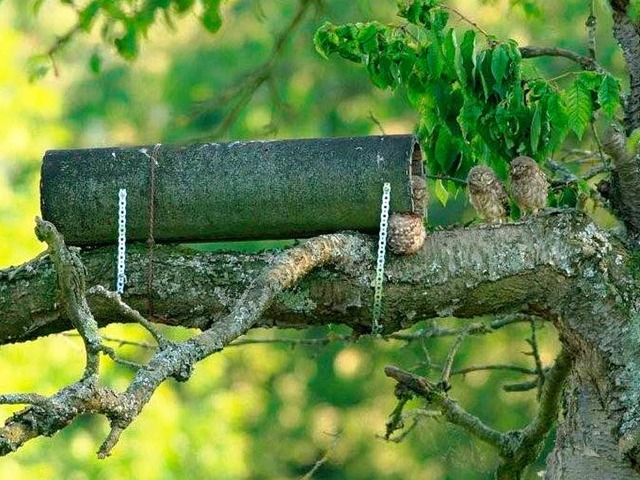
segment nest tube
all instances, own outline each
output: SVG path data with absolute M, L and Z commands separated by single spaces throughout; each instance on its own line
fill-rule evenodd
M 416 178 L 425 179 L 421 148 L 413 135 L 378 136 L 262 141 L 242 141 L 181 146 L 166 145 L 62 150 L 50 150 L 45 153 L 41 171 L 41 209 L 43 218 L 54 223 L 69 244 L 78 246 L 112 244 L 117 241 L 118 207 L 118 191 L 127 188 L 127 241 L 146 241 L 152 229 L 155 242 L 188 242 L 300 238 L 343 230 L 375 232 L 378 228 L 382 187 L 385 182 L 391 183 L 391 212 L 419 214 L 421 198 L 416 192 Z

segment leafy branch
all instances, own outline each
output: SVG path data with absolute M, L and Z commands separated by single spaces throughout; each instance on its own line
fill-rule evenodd
M 470 19 L 463 17 L 474 29 L 460 32 L 449 26 L 449 13 L 459 14 L 437 0 L 407 0 L 399 2 L 398 15 L 407 21 L 402 25 L 385 25 L 375 22 L 334 25 L 326 22 L 315 34 L 316 50 L 325 57 L 334 54 L 364 66 L 373 84 L 382 89 L 401 90 L 419 114 L 417 132 L 424 150 L 430 174 L 438 178 L 439 197 L 443 203 L 462 188 L 462 183 L 451 179 L 464 179 L 471 167 L 479 163 L 490 165 L 502 179 L 506 178 L 509 160 L 519 155 L 527 155 L 539 161 L 544 160 L 560 147 L 570 132 L 580 140 L 596 115 L 611 119 L 620 105 L 620 86 L 617 80 L 601 68 L 591 56 L 584 56 L 565 49 L 529 47 L 519 47 L 514 40 L 499 41 L 481 29 Z M 563 89 L 551 81 L 538 78 L 526 78 L 522 70 L 522 60 L 540 56 L 562 56 L 577 62 L 583 69 L 569 86 Z M 477 31 L 485 37 L 478 40 Z

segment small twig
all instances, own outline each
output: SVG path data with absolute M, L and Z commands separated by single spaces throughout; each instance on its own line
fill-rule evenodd
M 480 365 L 467 367 L 451 371 L 451 375 L 466 375 L 466 374 L 480 371 L 495 370 L 500 370 L 516 372 L 528 375 L 538 375 L 538 371 L 533 369 L 520 366 L 516 365 L 504 364 L 492 364 L 488 365 Z
M 540 397 L 542 389 L 545 379 L 545 371 L 543 367 L 540 355 L 539 350 L 536 333 L 536 327 L 535 322 L 533 319 L 530 323 L 531 329 L 531 337 L 525 341 L 530 345 L 532 350 L 530 354 L 534 359 L 535 364 L 536 372 L 538 376 L 538 397 Z
M 137 311 L 121 300 L 120 295 L 116 292 L 110 291 L 100 285 L 92 287 L 89 291 L 90 294 L 98 296 L 105 300 L 113 310 L 124 318 L 139 324 L 149 332 L 157 343 L 160 348 L 163 348 L 170 343 L 159 331 L 152 322 L 148 320 Z
M 0 395 L 0 404 L 7 405 L 30 405 L 47 406 L 49 405 L 49 401 L 48 397 L 39 394 L 31 393 L 21 394 L 4 394 Z
M 525 429 L 502 433 L 485 424 L 478 418 L 465 410 L 456 402 L 448 397 L 441 384 L 436 384 L 425 378 L 392 366 L 385 367 L 385 374 L 396 381 L 396 396 L 399 392 L 404 392 L 404 397 L 399 397 L 403 407 L 408 400 L 407 395 L 416 395 L 423 398 L 443 415 L 447 421 L 462 428 L 470 434 L 496 448 L 501 458 L 501 462 L 496 473 L 496 478 L 504 479 L 521 478 L 522 471 L 538 457 L 540 448 L 557 417 L 560 405 L 560 397 L 565 382 L 571 370 L 572 360 L 567 351 L 563 348 L 558 356 L 554 365 L 548 372 L 542 390 L 538 411 L 530 423 Z M 398 407 L 393 412 L 402 419 L 404 417 L 397 413 Z M 401 420 L 395 423 L 400 424 Z
M 341 438 L 341 434 L 333 434 L 334 440 L 331 445 L 324 454 L 304 476 L 302 476 L 300 480 L 310 480 L 313 476 L 328 460 L 330 456 L 333 452 L 337 446 Z
M 244 108 L 251 100 L 260 87 L 272 77 L 274 69 L 285 46 L 290 38 L 299 27 L 311 6 L 319 4 L 317 0 L 299 0 L 298 7 L 287 26 L 277 36 L 267 60 L 249 75 L 246 78 L 244 82 L 236 82 L 230 87 L 215 98 L 199 103 L 197 107 L 189 116 L 189 120 L 193 121 L 213 109 L 235 100 L 234 105 L 211 134 L 204 136 L 195 137 L 190 139 L 191 142 L 213 140 L 223 136 L 234 123 Z
M 512 393 L 513 392 L 525 392 L 534 389 L 538 388 L 539 384 L 539 377 L 534 380 L 524 382 L 512 384 L 507 384 L 502 386 L 502 389 L 506 392 Z
M 545 47 L 525 46 L 520 48 L 520 52 L 523 58 L 533 58 L 545 56 L 556 57 L 563 57 L 571 60 L 577 63 L 585 70 L 591 70 L 600 73 L 606 72 L 592 57 L 579 54 L 571 50 L 557 47 Z
M 594 9 L 594 0 L 590 0 L 590 10 L 589 15 L 586 20 L 585 25 L 587 29 L 587 39 L 588 53 L 589 57 L 595 60 L 596 56 L 596 44 L 597 22 Z
M 493 36 L 491 35 L 477 24 L 476 22 L 470 19 L 456 9 L 450 6 L 443 5 L 439 5 L 439 7 L 452 13 L 458 16 L 461 20 L 465 22 L 471 26 L 480 33 L 488 40 L 493 43 Z
M 435 327 L 421 329 L 415 332 L 407 333 L 396 333 L 388 335 L 384 338 L 406 341 L 409 342 L 422 339 L 449 336 L 457 336 L 463 333 L 467 335 L 483 335 L 492 333 L 504 327 L 517 323 L 530 322 L 532 317 L 531 315 L 516 314 L 502 317 L 494 320 L 488 323 L 477 322 L 461 328 Z
M 463 333 L 459 334 L 450 349 L 444 366 L 442 370 L 441 379 L 441 384 L 445 390 L 448 390 L 452 367 L 457 353 L 462 342 L 466 336 L 466 332 L 461 332 Z
M 381 123 L 378 119 L 379 118 L 375 117 L 372 111 L 369 111 L 369 118 L 379 129 L 382 135 L 386 135 L 386 133 L 384 128 Z
M 591 128 L 593 137 L 596 143 L 598 150 L 599 156 L 604 167 L 608 170 L 610 169 L 609 160 L 608 162 L 609 157 L 604 153 L 601 140 L 595 127 L 595 123 L 593 120 L 589 123 Z

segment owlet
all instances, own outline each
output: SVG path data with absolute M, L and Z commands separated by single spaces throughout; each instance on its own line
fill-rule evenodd
M 421 215 L 411 214 L 397 213 L 391 215 L 389 220 L 387 244 L 390 251 L 395 254 L 400 255 L 407 255 L 417 253 L 423 246 L 426 236 L 423 218 Z
M 546 176 L 533 159 L 526 156 L 520 156 L 513 159 L 510 164 L 510 179 L 511 191 L 514 199 L 520 210 L 524 213 L 530 212 L 534 215 L 547 206 L 548 191 L 549 185 L 547 181 Z
M 490 167 L 479 165 L 470 169 L 467 179 L 467 189 L 468 197 L 477 214 L 490 223 L 500 223 L 506 219 L 509 213 L 509 208 L 508 197 L 504 185 Z

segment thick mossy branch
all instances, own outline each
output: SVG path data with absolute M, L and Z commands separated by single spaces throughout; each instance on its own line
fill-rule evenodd
M 42 435 L 51 436 L 81 415 L 87 413 L 98 413 L 108 417 L 112 429 L 97 453 L 102 458 L 108 456 L 123 432 L 142 410 L 160 384 L 171 377 L 185 382 L 191 375 L 196 363 L 223 348 L 254 325 L 275 295 L 293 286 L 313 269 L 326 264 L 333 264 L 342 268 L 349 268 L 366 258 L 368 251 L 362 237 L 356 235 L 336 234 L 312 238 L 303 245 L 283 252 L 255 278 L 227 316 L 196 336 L 184 342 L 172 343 L 165 341 L 141 315 L 102 287 L 96 287 L 93 292 L 106 300 L 117 313 L 131 318 L 149 329 L 159 343 L 160 348 L 147 365 L 140 366 L 128 388 L 122 394 L 97 385 L 97 364 L 93 372 L 48 398 L 35 394 L 12 394 L 0 396 L 0 403 L 13 404 L 27 403 L 31 405 L 8 419 L 0 432 L 0 456 L 12 452 L 31 439 Z M 80 333 L 83 337 L 89 355 L 96 355 L 103 349 L 95 322 L 87 326 L 87 318 L 94 320 L 84 298 L 84 277 L 79 273 L 83 267 L 78 258 L 66 248 L 62 238 L 51 224 L 38 220 L 37 235 L 50 243 L 52 260 L 59 271 L 60 288 L 66 299 L 65 313 L 81 326 Z M 87 331 L 96 336 L 93 343 L 84 338 Z
M 383 318 L 385 333 L 407 327 L 423 318 L 452 315 L 469 318 L 484 313 L 496 314 L 519 311 L 523 305 L 529 305 L 532 310 L 545 311 L 557 302 L 569 285 L 568 280 L 582 268 L 583 246 L 597 230 L 587 230 L 590 220 L 570 212 L 565 214 L 544 216 L 522 223 L 504 225 L 500 228 L 484 227 L 435 232 L 429 235 L 421 252 L 409 257 L 392 256 L 387 260 Z M 174 246 L 158 246 L 154 252 L 154 280 L 153 289 L 154 321 L 205 329 L 229 314 L 234 302 L 248 287 L 251 280 L 278 256 L 279 252 L 267 252 L 253 255 L 197 252 Z M 312 324 L 343 323 L 360 332 L 369 332 L 373 291 L 375 241 L 369 237 L 361 235 L 364 261 L 348 269 L 340 268 L 313 273 L 293 290 L 278 295 L 259 321 L 262 326 L 306 327 Z M 17 268 L 0 271 L 0 344 L 20 341 L 70 329 L 68 315 L 56 304 L 55 271 L 49 258 L 45 256 Z M 127 250 L 127 285 L 122 300 L 143 315 L 147 315 L 147 268 L 149 260 L 146 248 L 132 245 Z M 87 283 L 113 289 L 114 277 L 115 247 L 82 251 L 81 258 L 88 271 Z M 100 325 L 127 320 L 102 296 L 89 292 L 87 298 L 93 314 Z

